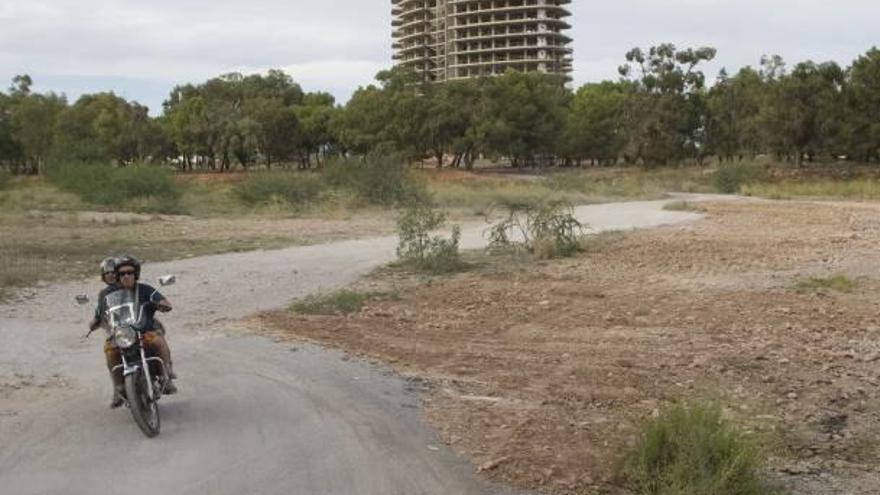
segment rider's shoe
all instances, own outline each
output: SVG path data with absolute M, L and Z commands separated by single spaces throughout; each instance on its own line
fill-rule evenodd
M 173 379 L 177 379 L 177 376 L 174 370 L 174 368 L 173 363 L 168 365 L 168 377 L 173 380 Z
M 110 408 L 113 409 L 117 408 L 123 405 L 124 402 L 121 394 L 119 390 L 114 388 L 113 398 L 111 399 Z
M 165 386 L 164 393 L 166 395 L 172 395 L 178 392 L 178 390 L 176 386 L 173 381 L 169 379 Z

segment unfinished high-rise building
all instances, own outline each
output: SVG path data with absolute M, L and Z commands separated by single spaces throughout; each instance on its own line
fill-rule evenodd
M 572 40 L 564 33 L 571 27 L 565 20 L 571 13 L 564 7 L 572 0 L 392 0 L 394 51 L 395 64 L 411 66 L 428 81 L 438 82 L 501 74 L 511 68 L 518 71 L 557 74 L 568 76 L 572 67 L 572 51 L 569 45 Z

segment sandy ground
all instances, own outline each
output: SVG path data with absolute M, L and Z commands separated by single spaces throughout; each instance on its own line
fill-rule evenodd
M 366 213 L 337 218 L 274 218 L 266 216 L 227 218 L 198 218 L 186 216 L 153 215 L 83 211 L 79 212 L 59 212 L 34 210 L 26 213 L 0 214 L 0 298 L 33 294 L 32 288 L 94 274 L 101 259 L 112 254 L 128 253 L 148 262 L 153 262 L 223 253 L 282 248 L 290 246 L 323 244 L 343 240 L 393 234 L 394 220 L 391 214 Z
M 464 494 L 523 493 L 486 482 L 468 463 L 440 442 L 436 431 L 422 420 L 419 395 L 426 385 L 420 380 L 403 380 L 385 368 L 306 344 L 279 344 L 251 335 L 255 328 L 239 320 L 256 312 L 285 308 L 292 299 L 347 285 L 394 258 L 395 237 L 381 237 L 275 250 L 207 256 L 144 266 L 144 281 L 166 273 L 177 273 L 180 282 L 162 292 L 175 304 L 175 311 L 164 316 L 182 392 L 161 402 L 163 433 L 155 440 L 144 439 L 125 410 L 107 410 L 110 389 L 100 350 L 101 339 L 80 340 L 91 311 L 72 302 L 77 293 L 96 293 L 100 284 L 94 277 L 79 282 L 45 284 L 23 297 L 14 297 L 0 304 L 0 471 L 0 486 L 14 494 L 115 494 L 122 479 L 129 493 L 221 494 L 260 493 L 383 494 Z M 662 211 L 662 201 L 581 208 L 577 213 L 598 228 L 642 227 L 693 220 L 694 214 Z M 484 225 L 467 225 L 463 233 L 463 246 L 482 247 Z
M 639 426 L 673 400 L 720 400 L 729 416 L 765 448 L 771 477 L 798 494 L 874 494 L 880 484 L 880 314 L 880 251 L 880 206 L 873 204 L 736 202 L 705 204 L 706 217 L 697 223 L 631 233 L 601 235 L 576 259 L 536 263 L 509 257 L 482 259 L 473 271 L 442 278 L 427 278 L 386 271 L 358 283 L 363 290 L 394 293 L 395 297 L 374 297 L 360 313 L 347 316 L 302 316 L 284 312 L 267 313 L 258 320 L 265 334 L 279 340 L 308 341 L 391 363 L 396 370 L 423 381 L 428 392 L 426 415 L 449 447 L 469 458 L 476 469 L 511 485 L 564 494 L 617 492 L 613 474 L 622 452 L 634 442 Z M 842 273 L 856 284 L 850 292 L 796 287 L 810 277 L 828 277 Z

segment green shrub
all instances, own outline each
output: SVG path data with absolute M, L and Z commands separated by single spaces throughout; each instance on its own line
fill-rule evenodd
M 459 226 L 454 226 L 451 237 L 447 239 L 439 236 L 432 236 L 431 232 L 440 228 L 445 220 L 445 214 L 437 211 L 429 205 L 419 202 L 414 202 L 409 204 L 398 219 L 397 226 L 399 237 L 399 243 L 397 249 L 397 255 L 400 261 L 413 266 L 418 269 L 436 274 L 452 272 L 460 268 L 461 264 L 459 249 L 461 232 Z
M 92 163 L 57 164 L 47 168 L 48 179 L 61 189 L 74 193 L 87 202 L 97 205 L 109 207 L 115 210 L 166 213 L 174 213 L 179 211 L 180 192 L 169 171 L 161 167 L 144 165 L 131 165 L 124 167 L 116 167 L 110 164 Z
M 780 492 L 765 481 L 761 474 L 761 461 L 757 447 L 724 419 L 720 407 L 694 404 L 689 406 L 675 405 L 645 427 L 636 444 L 627 455 L 621 474 L 623 480 L 634 493 L 644 495 L 765 495 Z
M 695 203 L 681 200 L 668 203 L 663 206 L 663 210 L 669 211 L 692 212 L 699 213 L 703 213 L 707 210 Z
M 240 201 L 250 206 L 262 205 L 282 202 L 294 207 L 299 207 L 316 200 L 326 188 L 324 183 L 319 176 L 310 173 L 278 171 L 274 172 L 260 172 L 254 173 L 236 187 L 234 192 Z
M 348 314 L 357 312 L 362 308 L 365 301 L 369 298 L 368 294 L 343 289 L 329 294 L 323 294 L 311 295 L 291 305 L 291 310 L 296 313 L 318 315 Z
M 553 201 L 534 204 L 511 204 L 506 206 L 507 216 L 500 222 L 489 228 L 489 250 L 524 249 L 541 258 L 570 257 L 580 250 L 584 227 L 574 216 L 573 208 L 566 203 Z
M 794 288 L 800 292 L 804 292 L 826 290 L 833 290 L 847 293 L 852 292 L 856 285 L 854 281 L 845 275 L 840 274 L 832 277 L 821 278 L 815 277 L 799 281 Z
M 380 205 L 399 205 L 418 200 L 424 200 L 425 194 L 423 186 L 417 182 L 404 162 L 393 157 L 372 155 L 362 159 L 353 158 L 332 160 L 327 163 L 323 173 L 324 180 L 330 187 L 351 190 L 360 198 L 367 203 Z
M 0 169 L 0 191 L 4 190 L 11 184 L 12 174 L 5 170 Z
M 757 166 L 745 163 L 722 164 L 715 173 L 713 179 L 714 185 L 717 191 L 726 194 L 736 194 L 740 192 L 743 186 L 758 179 L 760 174 Z

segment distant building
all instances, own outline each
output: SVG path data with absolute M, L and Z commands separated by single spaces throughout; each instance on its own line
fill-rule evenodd
M 394 51 L 395 64 L 411 66 L 428 80 L 438 82 L 501 74 L 510 68 L 520 71 L 568 75 L 572 69 L 572 49 L 568 46 L 572 40 L 565 33 L 571 26 L 564 20 L 572 14 L 562 6 L 569 4 L 572 0 L 392 0 Z

